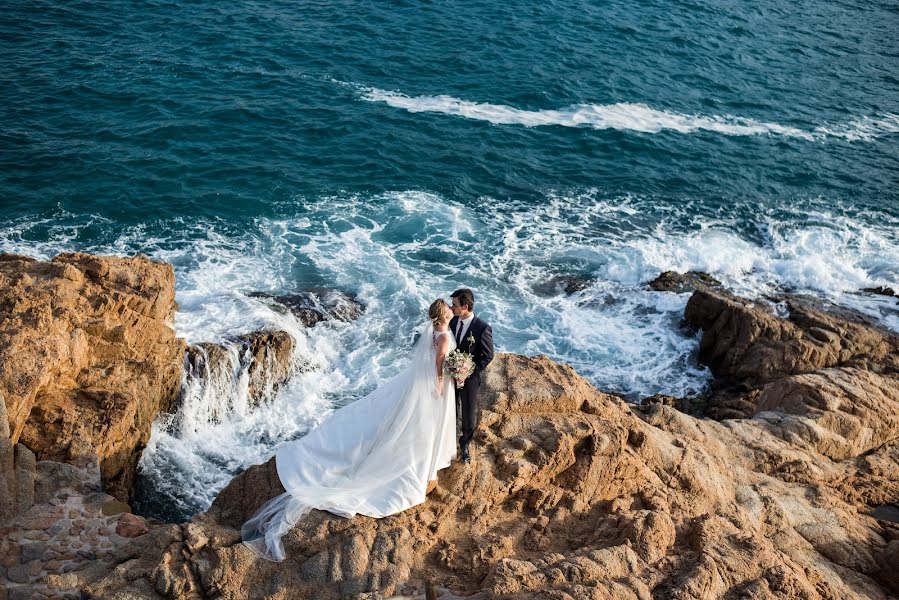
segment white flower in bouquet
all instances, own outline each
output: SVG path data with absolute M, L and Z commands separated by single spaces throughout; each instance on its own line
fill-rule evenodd
M 474 372 L 475 366 L 473 358 L 471 354 L 457 349 L 451 352 L 446 358 L 444 364 L 444 371 L 449 372 L 460 388 L 464 387 L 464 381 Z

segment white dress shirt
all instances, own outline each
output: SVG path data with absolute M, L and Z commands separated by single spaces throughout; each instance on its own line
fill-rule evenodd
M 474 318 L 474 312 L 469 317 L 463 320 L 459 318 L 459 323 L 457 324 L 456 335 L 457 340 L 459 340 L 458 345 L 461 346 L 461 340 L 464 340 L 466 334 L 470 325 Z M 458 335 L 460 326 L 462 330 L 461 335 Z

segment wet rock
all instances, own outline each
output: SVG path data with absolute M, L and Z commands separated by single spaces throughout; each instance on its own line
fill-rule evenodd
M 592 278 L 580 275 L 556 275 L 546 281 L 535 284 L 532 288 L 535 294 L 544 297 L 552 297 L 563 293 L 568 296 L 584 290 L 590 287 L 595 282 Z
M 364 307 L 353 294 L 332 289 L 324 288 L 312 288 L 289 294 L 280 294 L 258 291 L 248 293 L 248 296 L 261 299 L 271 305 L 288 310 L 296 316 L 305 326 L 310 327 L 322 321 L 333 319 L 343 321 L 351 321 L 357 319 L 364 312 Z
M 251 400 L 257 403 L 263 399 L 272 398 L 280 386 L 286 383 L 295 370 L 293 360 L 295 341 L 291 335 L 283 331 L 272 331 L 268 332 L 255 332 L 240 339 L 242 352 L 250 357 L 249 368 L 249 396 Z
M 704 290 L 720 288 L 721 286 L 720 282 L 713 277 L 705 273 L 697 271 L 689 271 L 684 273 L 680 273 L 673 271 L 665 271 L 648 284 L 650 288 L 656 291 L 663 291 L 677 293 L 690 293 L 699 290 Z
M 218 343 L 206 342 L 190 346 L 186 354 L 186 393 L 213 393 L 219 396 L 235 396 L 244 392 L 240 387 L 246 385 L 246 393 L 251 404 L 256 404 L 273 398 L 279 388 L 297 372 L 310 366 L 294 355 L 296 340 L 286 331 L 258 331 L 237 337 L 232 343 Z M 211 414 L 211 422 L 220 422 L 224 414 Z M 222 411 L 228 410 L 227 402 L 217 407 Z M 213 389 L 190 390 L 191 386 Z
M 893 288 L 885 286 L 878 286 L 876 287 L 861 288 L 861 291 L 866 293 L 878 295 L 891 296 L 898 296 Z

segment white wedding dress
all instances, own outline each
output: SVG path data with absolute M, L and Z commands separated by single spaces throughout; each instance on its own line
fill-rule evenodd
M 242 527 L 243 543 L 259 556 L 281 562 L 286 556 L 281 538 L 312 509 L 320 509 L 345 517 L 360 514 L 378 518 L 397 513 L 425 501 L 427 483 L 435 478 L 438 470 L 449 466 L 456 453 L 455 394 L 451 376 L 445 376 L 442 390 L 437 390 L 436 362 L 436 338 L 446 334 L 450 340 L 449 352 L 457 347 L 452 334 L 435 332 L 429 321 L 420 328 L 421 335 L 413 347 L 410 364 L 398 374 L 367 395 L 333 412 L 305 436 L 282 446 L 276 453 L 277 472 L 286 492 L 268 501 Z

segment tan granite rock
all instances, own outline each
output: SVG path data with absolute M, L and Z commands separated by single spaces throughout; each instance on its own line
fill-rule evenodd
M 763 302 L 753 302 L 724 292 L 706 289 L 696 291 L 691 297 L 685 310 L 685 321 L 702 329 L 699 359 L 709 365 L 716 377 L 737 379 L 749 385 L 761 385 L 789 375 L 794 375 L 834 366 L 843 366 L 853 362 L 884 361 L 894 368 L 898 366 L 893 355 L 899 347 L 897 336 L 878 328 L 862 315 L 842 310 L 837 314 L 825 311 L 810 300 L 793 297 L 784 300 L 788 314 L 787 318 L 780 318 Z
M 751 301 L 737 297 L 725 290 L 699 289 L 692 295 L 685 310 L 685 322 L 702 330 L 698 360 L 708 366 L 715 376 L 712 388 L 702 403 L 702 415 L 717 419 L 751 417 L 757 411 L 763 387 L 783 379 L 834 367 L 852 367 L 889 376 L 899 376 L 899 336 L 879 327 L 867 317 L 851 310 L 837 307 L 817 299 L 795 296 L 775 298 L 787 317 L 778 316 L 768 300 Z M 778 389 L 767 395 L 776 397 L 782 390 Z
M 20 442 L 43 460 L 69 461 L 75 455 L 91 450 L 99 453 L 104 481 L 112 493 L 124 500 L 129 495 L 140 450 L 146 444 L 153 418 L 162 410 L 168 410 L 178 397 L 185 346 L 171 328 L 176 307 L 173 268 L 140 255 L 131 258 L 95 256 L 79 253 L 58 255 L 50 262 L 9 254 L 0 255 L 0 395 L 4 399 L 12 442 Z
M 253 598 L 329 598 L 386 597 L 395 593 L 423 594 L 426 582 L 437 583 L 457 595 L 482 599 L 505 598 L 875 598 L 885 600 L 898 593 L 893 572 L 885 566 L 895 558 L 899 531 L 866 516 L 864 498 L 834 484 L 851 472 L 864 479 L 858 457 L 845 462 L 820 453 L 810 437 L 784 439 L 762 418 L 722 422 L 696 419 L 661 403 L 639 408 L 595 389 L 568 367 L 543 358 L 499 354 L 486 372 L 482 421 L 471 465 L 454 464 L 440 473 L 438 487 L 423 504 L 385 519 L 343 518 L 315 510 L 284 538 L 288 559 L 281 564 L 259 560 L 239 543 L 239 525 L 265 501 L 282 491 L 271 461 L 247 470 L 222 491 L 210 510 L 177 530 L 151 531 L 126 552 L 134 558 L 85 588 L 94 598 L 135 598 L 215 596 Z M 867 467 L 891 490 L 899 484 L 899 471 L 875 460 Z

